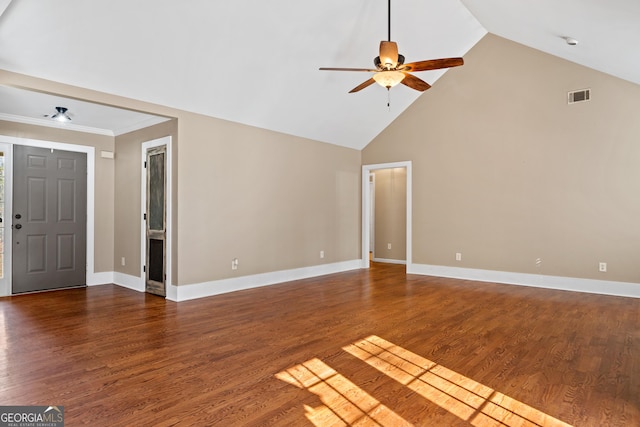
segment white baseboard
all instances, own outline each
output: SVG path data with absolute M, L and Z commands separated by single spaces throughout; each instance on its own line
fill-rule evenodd
M 130 289 L 140 292 L 144 292 L 145 288 L 144 279 L 140 277 L 130 275 L 118 272 L 113 272 L 113 279 L 112 283 Z
M 469 280 L 553 289 L 627 297 L 640 298 L 640 283 L 622 282 L 543 275 L 520 273 L 453 267 L 418 264 L 409 264 L 407 268 L 407 273 Z
M 618 296 L 640 298 L 640 283 L 621 282 L 543 275 L 454 267 L 419 264 L 407 264 L 406 273 L 506 284 Z M 362 268 L 361 259 L 349 261 L 267 273 L 179 286 L 168 285 L 166 298 L 172 301 L 184 301 L 241 290 L 347 271 Z M 140 292 L 145 292 L 144 278 L 117 272 L 101 272 L 87 275 L 87 285 L 92 286 L 111 283 Z M 380 259 L 374 261 L 403 264 L 404 261 Z
M 87 286 L 92 286 L 106 284 L 114 283 L 114 272 L 100 272 L 96 273 L 90 273 L 86 275 Z
M 241 290 L 315 277 L 323 275 L 337 273 L 361 268 L 361 259 L 300 268 L 232 278 L 199 283 L 186 285 L 174 286 L 169 285 L 167 288 L 167 299 L 178 302 L 226 293 Z
M 375 258 L 375 256 L 372 260 L 372 261 L 377 262 L 395 264 L 400 264 L 404 265 L 406 264 L 406 260 L 389 259 L 379 258 Z

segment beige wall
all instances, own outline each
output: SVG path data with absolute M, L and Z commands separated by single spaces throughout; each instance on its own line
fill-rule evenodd
M 640 86 L 580 66 L 488 34 L 465 56 L 465 66 L 450 70 L 402 115 L 363 150 L 363 164 L 413 160 L 413 263 L 632 282 L 640 282 L 640 226 L 640 119 Z M 592 88 L 592 101 L 567 106 L 567 91 Z M 608 262 L 608 273 L 598 273 L 598 262 Z M 462 261 L 455 262 L 455 252 L 462 252 Z
M 113 191 L 114 163 L 112 159 L 105 159 L 100 157 L 100 150 L 114 151 L 114 137 L 80 132 L 74 132 L 61 129 L 23 124 L 5 121 L 0 121 L 0 134 L 18 138 L 32 139 L 81 145 L 95 147 L 95 194 L 100 196 L 95 197 L 94 266 L 95 272 L 106 272 L 113 271 L 113 257 L 114 231 L 113 203 L 114 197 Z
M 180 119 L 179 194 L 179 267 L 181 284 L 197 283 L 224 278 L 304 267 L 326 263 L 358 259 L 360 255 L 360 151 L 349 149 L 220 120 L 191 114 Z M 239 259 L 239 270 L 230 270 L 233 258 Z M 320 258 L 320 251 L 325 251 L 325 259 Z
M 360 258 L 360 181 L 361 151 L 354 150 L 273 132 L 147 103 L 0 70 L 0 83 L 177 118 L 177 137 L 173 142 L 174 158 L 174 222 L 173 283 L 179 285 L 206 282 L 237 276 L 278 271 Z M 135 209 L 139 209 L 140 143 L 152 134 L 145 132 L 118 137 L 115 146 L 115 161 L 110 161 L 112 175 L 104 180 L 105 189 L 97 189 L 97 199 L 113 204 L 106 209 L 110 218 L 110 241 L 96 243 L 96 253 L 104 254 L 104 268 L 137 276 L 140 248 L 140 224 Z M 239 258 L 239 270 L 231 270 L 232 258 Z M 124 255 L 128 264 L 122 268 L 119 262 Z M 161 136 L 152 128 L 153 138 Z M 320 258 L 320 251 L 325 251 L 325 258 Z
M 374 258 L 382 259 L 406 261 L 406 168 L 391 168 L 371 171 L 375 176 L 375 203 Z M 388 248 L 391 243 L 391 249 Z

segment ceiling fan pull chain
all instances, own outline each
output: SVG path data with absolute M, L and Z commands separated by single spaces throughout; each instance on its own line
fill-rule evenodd
M 387 89 L 388 98 L 387 105 L 389 112 L 390 110 L 390 89 L 388 86 Z

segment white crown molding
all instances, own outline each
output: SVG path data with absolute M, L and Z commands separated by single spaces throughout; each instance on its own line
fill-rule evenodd
M 119 136 L 134 131 L 148 127 L 171 120 L 170 118 L 155 116 L 148 117 L 136 123 L 121 127 L 112 130 L 80 125 L 68 122 L 61 123 L 47 118 L 35 118 L 13 115 L 4 113 L 0 113 L 0 120 L 20 123 L 32 125 L 49 127 L 102 135 L 111 136 Z
M 0 113 L 0 120 L 15 122 L 26 124 L 62 129 L 89 133 L 110 136 L 116 136 L 113 131 L 107 129 L 103 129 L 79 125 L 67 122 L 63 123 L 48 119 L 44 119 L 25 117 L 2 113 Z

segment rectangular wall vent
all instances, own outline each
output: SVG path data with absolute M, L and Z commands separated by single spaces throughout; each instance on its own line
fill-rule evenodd
M 581 102 L 585 102 L 590 100 L 590 89 L 581 89 L 583 90 L 579 90 L 568 92 L 568 104 L 571 104 Z

